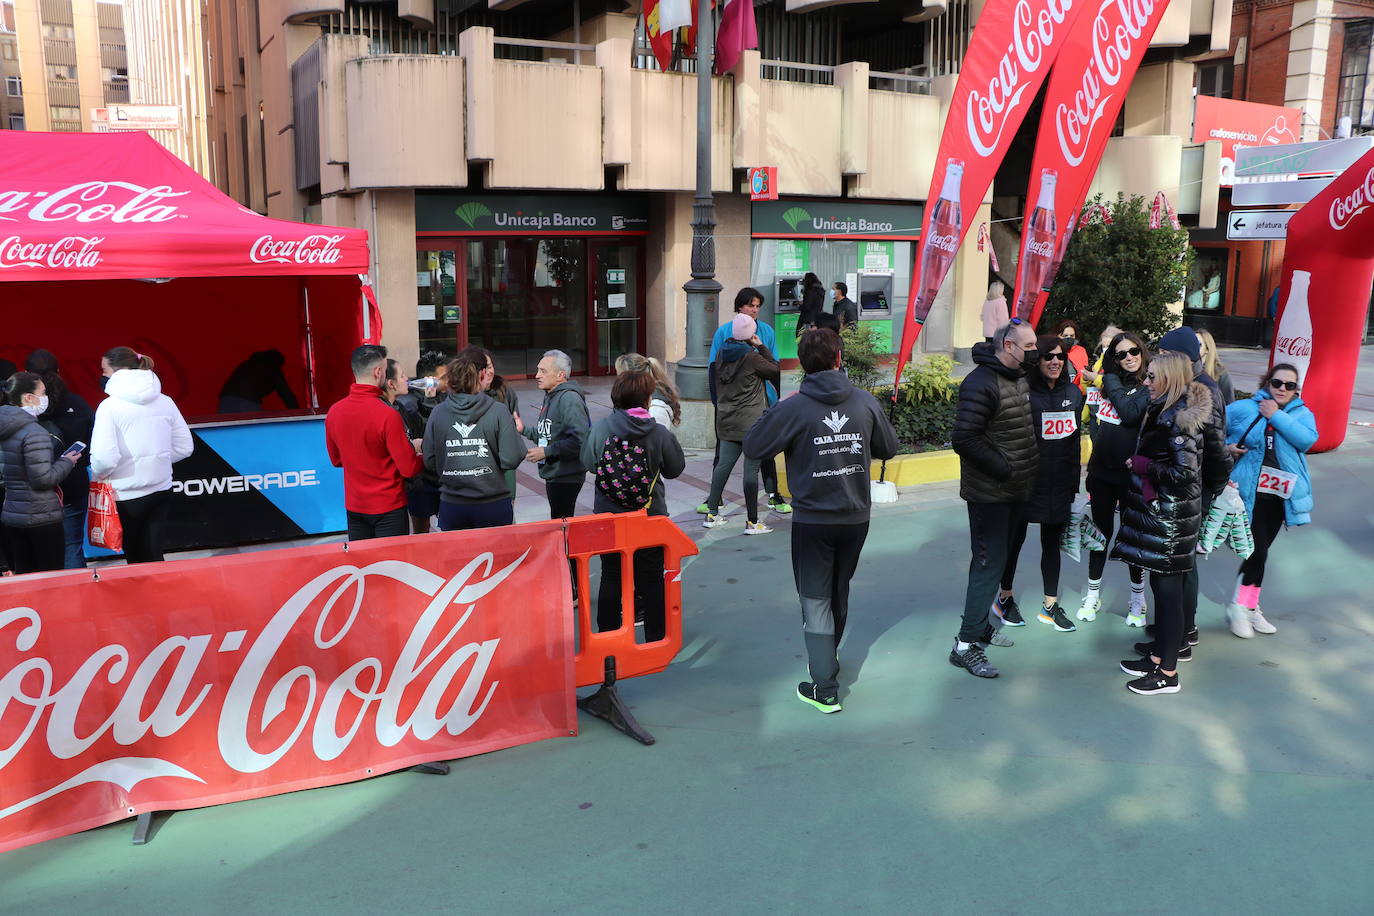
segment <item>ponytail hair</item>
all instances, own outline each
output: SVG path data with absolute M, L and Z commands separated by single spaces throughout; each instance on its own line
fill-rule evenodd
M 103 357 L 112 369 L 119 370 L 124 369 L 153 370 L 154 362 L 151 358 L 142 354 L 127 346 L 118 346 L 107 351 Z
M 661 361 L 653 357 L 647 357 L 637 353 L 623 354 L 616 359 L 614 366 L 617 373 L 643 373 L 649 375 L 654 381 L 654 395 L 670 407 L 672 426 L 678 426 L 681 421 L 681 412 L 680 397 L 676 388 L 670 379 Z
M 37 373 L 25 371 L 13 373 L 4 384 L 4 395 L 5 403 L 15 406 L 20 406 L 23 395 L 35 393 L 43 378 Z

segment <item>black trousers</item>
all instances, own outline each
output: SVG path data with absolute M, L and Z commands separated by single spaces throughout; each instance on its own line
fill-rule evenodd
M 771 497 L 775 495 L 780 495 L 777 465 L 777 456 L 772 459 L 761 461 L 759 466 L 762 483 L 766 496 Z M 719 463 L 720 451 L 720 440 L 716 439 L 714 449 L 713 467 Z
M 1195 560 L 1191 567 L 1183 575 L 1183 626 L 1184 632 L 1190 631 L 1196 627 L 1196 613 L 1200 589 L 1199 574 Z M 1201 513 L 1200 518 L 1205 519 L 1209 513 L 1213 500 L 1204 495 L 1201 505 Z
M 28 527 L 5 527 L 3 531 L 11 568 L 15 574 L 57 570 L 63 569 L 65 565 L 65 531 L 62 521 L 50 524 Z
M 347 511 L 348 531 L 348 541 L 354 541 L 408 535 L 409 531 L 409 523 L 407 509 L 403 506 L 385 513 L 375 514 L 358 513 L 351 511 Z
M 1176 670 L 1177 656 L 1185 630 L 1183 613 L 1185 580 L 1184 574 L 1168 575 L 1150 572 L 1150 583 L 1155 605 L 1154 618 L 1156 650 L 1161 660 L 1160 667 L 1166 670 Z
M 550 519 L 556 519 L 572 517 L 577 514 L 576 505 L 578 497 L 585 481 L 584 475 L 574 478 L 558 479 L 545 481 L 546 494 L 550 509 Z
M 1254 552 L 1240 566 L 1241 584 L 1247 586 L 1262 586 L 1268 552 L 1278 534 L 1285 525 L 1286 520 L 1284 500 L 1280 498 L 1266 495 L 1257 495 L 1254 504 L 1254 516 L 1251 521 L 1251 530 L 1254 543 Z
M 822 695 L 836 688 L 839 669 L 837 650 L 846 628 L 850 583 L 856 570 L 870 524 L 819 524 L 793 521 L 791 533 L 791 548 L 794 577 L 801 605 L 805 645 L 807 649 L 810 676 Z
M 1115 529 L 1117 508 L 1124 502 L 1127 488 L 1089 477 L 1086 488 L 1091 500 L 1090 505 L 1092 519 L 1103 535 L 1109 549 Z M 1089 552 L 1089 579 L 1100 580 L 1104 573 L 1108 550 Z M 1129 565 L 1130 582 L 1137 584 L 1144 583 L 1144 570 L 1138 566 Z
M 645 628 L 644 638 L 647 643 L 663 639 L 666 632 L 666 610 L 664 572 L 664 552 L 662 548 L 642 548 L 634 553 L 632 560 L 633 592 L 633 607 L 636 621 L 642 620 Z M 601 554 L 601 578 L 598 592 L 597 615 L 597 632 L 619 629 L 621 625 L 622 584 L 621 579 L 622 564 L 620 553 Z
M 138 498 L 116 501 L 116 507 L 123 530 L 123 553 L 128 564 L 163 561 L 163 532 L 170 509 L 172 494 L 170 489 Z
M 1041 551 L 1040 566 L 1045 596 L 1058 596 L 1061 566 L 1059 544 L 1068 522 L 1054 524 L 1039 523 Z M 1029 523 L 1021 519 L 1014 527 L 1007 561 L 1000 584 L 1003 590 L 1009 591 L 1013 588 L 1015 572 L 1021 550 L 1027 537 Z
M 1023 511 L 1023 503 L 966 503 L 968 512 L 971 553 L 964 609 L 958 639 L 962 642 L 974 642 L 983 638 L 988 626 L 991 605 L 995 601 L 1010 552 L 1012 537 Z

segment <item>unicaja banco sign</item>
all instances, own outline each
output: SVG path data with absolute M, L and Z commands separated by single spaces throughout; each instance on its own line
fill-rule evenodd
M 642 235 L 648 231 L 648 200 L 631 194 L 612 197 L 589 195 L 469 195 L 437 192 L 416 194 L 416 223 L 419 232 L 488 235 L 543 235 L 613 234 Z
M 900 205 L 853 203 L 848 202 L 838 205 L 833 201 L 763 201 L 752 204 L 752 236 L 757 237 L 843 238 L 848 237 L 902 239 L 918 238 L 922 212 L 920 205 Z

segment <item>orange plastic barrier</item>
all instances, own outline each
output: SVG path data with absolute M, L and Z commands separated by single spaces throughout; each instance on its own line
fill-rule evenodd
M 601 685 L 601 691 L 577 701 L 580 708 L 601 718 L 645 744 L 653 744 L 653 738 L 636 723 L 615 692 L 616 680 L 664 671 L 682 648 L 682 599 L 681 574 L 683 558 L 699 553 L 695 542 L 665 516 L 648 516 L 644 511 L 626 514 L 604 514 L 567 519 L 568 557 L 574 565 L 577 587 L 575 682 L 578 687 Z M 663 588 L 666 620 L 664 638 L 651 642 L 637 643 L 634 616 L 633 559 L 636 549 L 662 547 L 664 554 Z M 620 626 L 613 630 L 594 632 L 596 601 L 589 580 L 591 558 L 615 552 L 621 556 Z

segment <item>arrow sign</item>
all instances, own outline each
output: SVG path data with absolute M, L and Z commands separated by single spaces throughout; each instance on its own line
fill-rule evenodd
M 1227 240 L 1286 240 L 1288 223 L 1297 210 L 1237 210 L 1230 213 L 1227 223 Z

